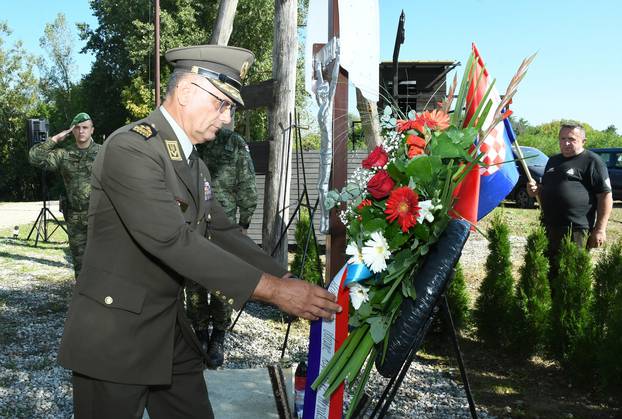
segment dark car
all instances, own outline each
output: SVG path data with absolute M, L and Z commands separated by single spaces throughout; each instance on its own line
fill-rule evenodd
M 540 150 L 532 147 L 521 146 L 520 148 L 531 175 L 536 182 L 540 183 L 544 173 L 545 167 L 548 161 L 548 157 Z M 517 183 L 506 199 L 515 201 L 520 208 L 533 208 L 535 203 L 535 199 L 529 196 L 526 189 L 527 179 L 522 165 L 517 161 L 519 176 Z
M 622 148 L 601 148 L 597 149 L 590 149 L 595 153 L 604 161 L 608 169 L 614 200 L 622 200 Z

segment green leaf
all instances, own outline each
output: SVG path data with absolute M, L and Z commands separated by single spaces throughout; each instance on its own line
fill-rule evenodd
M 387 225 L 387 221 L 383 218 L 375 218 L 368 220 L 364 220 L 363 225 L 364 230 L 370 234 L 375 231 L 384 231 Z
M 405 280 L 403 281 L 402 282 L 402 295 L 405 297 L 414 299 L 416 297 L 416 293 L 415 288 L 411 280 Z
M 431 153 L 443 159 L 448 158 L 457 158 L 464 157 L 466 153 L 463 147 L 452 142 L 448 141 L 438 141 L 434 142 L 431 148 Z
M 414 230 L 414 232 L 415 236 L 419 238 L 421 241 L 426 242 L 428 241 L 430 235 L 429 228 L 424 224 L 417 224 Z
M 421 182 L 422 181 L 426 182 L 431 180 L 432 176 L 432 164 L 428 155 L 421 155 L 412 159 L 408 165 L 406 169 L 406 175 L 413 177 L 417 181 Z
M 399 248 L 409 239 L 411 235 L 407 233 L 398 233 L 394 235 L 393 235 L 389 243 L 389 248 L 393 250 L 395 250 Z
M 383 340 L 387 332 L 389 325 L 387 318 L 383 316 L 378 316 L 374 317 L 370 317 L 367 321 L 371 326 L 370 330 L 371 336 L 374 342 L 374 343 L 378 343 Z

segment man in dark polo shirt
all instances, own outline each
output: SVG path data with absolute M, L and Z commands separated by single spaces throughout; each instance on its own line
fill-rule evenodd
M 551 157 L 547 164 L 541 185 L 533 181 L 529 184 L 528 193 L 532 196 L 539 195 L 542 207 L 542 220 L 549 242 L 548 256 L 551 263 L 551 273 L 548 278 L 553 278 L 557 272 L 557 258 L 562 238 L 570 231 L 575 242 L 579 247 L 595 248 L 603 245 L 606 241 L 606 228 L 613 204 L 610 181 L 606 165 L 595 153 L 585 149 L 585 129 L 579 124 L 565 124 L 560 127 L 559 137 L 560 153 Z

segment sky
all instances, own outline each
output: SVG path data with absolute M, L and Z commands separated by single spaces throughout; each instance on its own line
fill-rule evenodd
M 509 2 L 486 0 L 450 0 L 443 3 L 431 1 L 407 0 L 379 0 L 380 12 L 380 48 L 382 61 L 391 61 L 400 11 L 405 11 L 405 41 L 401 48 L 400 59 L 407 61 L 455 60 L 465 64 L 471 48 L 471 42 L 475 42 L 492 77 L 497 79 L 497 88 L 502 94 L 522 59 L 537 51 L 537 56 L 520 86 L 511 107 L 516 117 L 526 119 L 532 126 L 556 119 L 576 119 L 587 123 L 600 130 L 614 124 L 622 134 L 622 107 L 619 103 L 622 96 L 622 2 L 618 0 L 524 0 Z M 52 22 L 57 13 L 64 13 L 72 28 L 76 22 L 86 22 L 96 27 L 97 22 L 90 9 L 88 0 L 0 0 L 0 20 L 6 21 L 13 32 L 9 42 L 21 40 L 28 51 L 37 55 L 43 54 L 38 44 L 46 23 Z M 92 56 L 77 54 L 76 59 L 79 74 L 87 73 L 93 60 Z M 83 47 L 76 34 L 76 51 Z M 459 79 L 464 69 L 462 66 L 457 69 Z

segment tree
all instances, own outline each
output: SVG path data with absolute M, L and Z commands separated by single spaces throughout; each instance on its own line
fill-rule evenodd
M 322 276 L 321 272 L 322 266 L 319 256 L 318 247 L 314 233 L 311 229 L 311 225 L 309 211 L 306 207 L 301 207 L 298 221 L 296 225 L 295 235 L 296 243 L 296 252 L 293 260 L 291 264 L 290 270 L 293 274 L 309 282 L 322 286 L 321 280 Z M 303 260 L 304 262 L 304 270 L 303 267 Z
M 288 217 L 289 189 L 291 153 L 291 147 L 283 147 L 284 142 L 289 140 L 287 133 L 290 128 L 290 115 L 293 119 L 293 113 L 295 104 L 296 70 L 298 50 L 290 47 L 297 44 L 297 0 L 275 0 L 275 7 L 274 46 L 273 51 L 273 78 L 277 81 L 274 94 L 275 100 L 274 105 L 269 115 L 269 152 L 270 158 L 265 182 L 266 188 L 264 200 L 264 206 L 262 236 L 262 243 L 265 250 L 274 254 L 275 258 L 285 266 L 287 262 L 287 241 L 283 239 L 277 249 L 277 243 Z M 287 150 L 286 155 L 282 155 L 282 150 Z
M 546 343 L 546 339 L 550 330 L 550 310 L 551 300 L 548 279 L 549 264 L 545 253 L 547 246 L 547 240 L 543 227 L 538 227 L 527 237 L 525 263 L 520 269 L 520 279 L 516 290 L 517 306 L 517 320 L 515 324 L 514 345 L 521 353 L 531 353 L 538 345 Z
M 39 88 L 38 81 L 34 71 L 38 62 L 35 57 L 27 53 L 19 41 L 11 47 L 5 46 L 6 38 L 12 33 L 6 23 L 0 21 L 0 200 L 18 200 L 39 198 L 38 193 L 38 172 L 29 165 L 27 156 L 28 148 L 25 128 L 27 119 L 41 116 L 46 117 L 47 108 L 42 104 L 38 95 Z
M 74 58 L 74 41 L 73 34 L 69 28 L 64 14 L 59 13 L 52 23 L 46 23 L 44 30 L 44 35 L 39 40 L 40 47 L 47 52 L 51 65 L 42 64 L 44 76 L 42 83 L 44 95 L 55 104 L 55 112 L 50 122 L 55 129 L 66 128 L 66 124 L 72 117 L 75 112 L 72 105 L 72 91 L 74 87 L 73 79 L 75 78 L 76 68 Z
M 573 372 L 578 373 L 585 371 L 591 354 L 586 351 L 586 339 L 590 322 L 590 307 L 592 266 L 590 257 L 587 250 L 578 247 L 572 240 L 569 234 L 563 238 L 559 253 L 559 268 L 557 276 L 552 279 L 552 307 L 551 311 L 552 333 L 552 347 L 554 352 L 562 362 L 568 365 L 572 365 Z
M 514 286 L 512 270 L 508 227 L 501 215 L 496 214 L 492 220 L 491 225 L 487 232 L 490 252 L 486 262 L 486 275 L 480 287 L 480 293 L 476 301 L 474 316 L 478 331 L 478 335 L 488 344 L 499 344 L 507 347 L 511 341 L 511 325 L 514 320 L 514 312 L 516 306 L 513 292 Z

